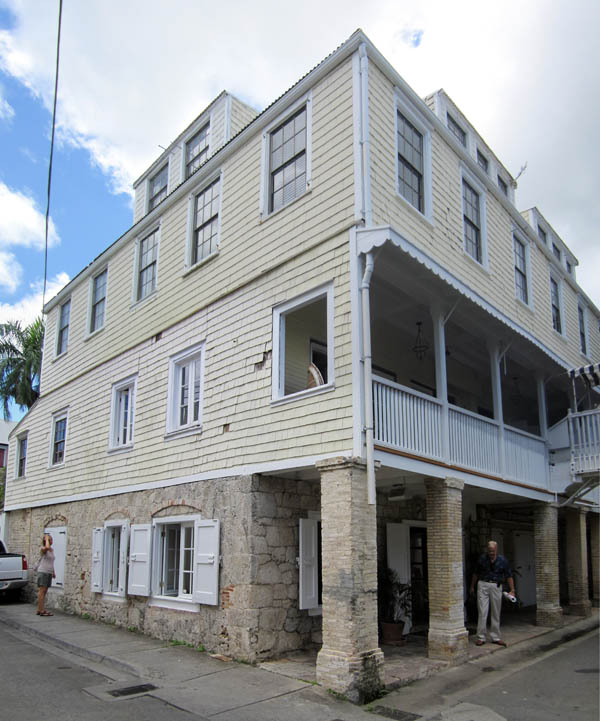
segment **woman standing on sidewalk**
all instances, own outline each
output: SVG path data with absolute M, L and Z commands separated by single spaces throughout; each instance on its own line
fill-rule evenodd
M 43 539 L 42 546 L 40 550 L 40 559 L 37 566 L 38 604 L 37 615 L 44 616 L 52 616 L 53 614 L 45 609 L 45 601 L 47 592 L 52 583 L 52 579 L 55 578 L 54 564 L 55 556 L 52 546 L 53 540 L 51 534 L 44 534 Z

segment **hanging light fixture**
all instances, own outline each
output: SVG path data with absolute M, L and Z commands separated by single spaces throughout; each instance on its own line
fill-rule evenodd
M 429 347 L 424 338 L 421 331 L 422 321 L 416 322 L 417 328 L 417 333 L 414 345 L 413 345 L 412 349 L 416 356 L 418 360 L 422 361 Z

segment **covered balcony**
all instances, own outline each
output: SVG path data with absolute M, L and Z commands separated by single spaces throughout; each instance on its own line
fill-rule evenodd
M 580 469 L 597 473 L 600 468 L 600 409 L 569 414 L 573 396 L 570 377 L 564 363 L 519 324 L 504 316 L 449 273 L 389 240 L 378 247 L 370 289 L 374 440 L 376 451 L 441 466 L 450 470 L 552 492 L 562 492 Z M 558 434 L 568 450 L 568 464 L 558 463 L 552 451 Z M 532 313 L 523 306 L 523 320 L 531 323 Z M 503 292 L 515 294 L 510 277 Z

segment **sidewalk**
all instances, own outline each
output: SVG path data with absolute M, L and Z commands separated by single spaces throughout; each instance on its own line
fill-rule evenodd
M 410 643 L 397 649 L 384 648 L 388 690 L 434 673 L 432 678 L 391 693 L 367 707 L 360 708 L 337 698 L 314 684 L 314 655 L 297 655 L 288 659 L 263 663 L 259 668 L 106 625 L 55 611 L 53 617 L 40 617 L 35 614 L 35 606 L 28 604 L 1 604 L 0 623 L 51 646 L 82 657 L 111 681 L 85 691 L 107 701 L 115 702 L 132 698 L 133 694 L 114 696 L 109 692 L 149 683 L 154 687 L 148 691 L 141 690 L 200 717 L 228 721 L 341 721 L 373 720 L 373 712 L 392 718 L 419 718 L 417 707 L 423 695 L 430 700 L 441 693 L 445 683 L 456 684 L 457 676 L 466 677 L 482 671 L 480 660 L 495 668 L 510 666 L 521 659 L 530 658 L 598 626 L 598 608 L 590 618 L 565 617 L 566 625 L 554 630 L 535 626 L 524 621 L 508 623 L 503 629 L 509 648 L 505 649 L 489 644 L 482 647 L 470 646 L 470 659 L 464 666 L 447 669 L 445 664 L 426 659 L 425 637 L 411 639 Z

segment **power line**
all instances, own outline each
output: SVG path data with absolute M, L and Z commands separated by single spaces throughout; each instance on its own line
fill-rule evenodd
M 44 277 L 42 307 L 42 315 L 45 304 L 45 298 L 47 282 L 48 248 L 49 217 L 50 209 L 51 185 L 56 117 L 57 98 L 59 69 L 60 47 L 62 12 L 62 0 L 59 0 L 59 8 L 56 53 L 55 78 L 53 107 L 51 139 L 48 172 L 47 195 L 47 200 L 45 220 L 45 244 L 44 267 Z

